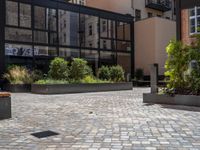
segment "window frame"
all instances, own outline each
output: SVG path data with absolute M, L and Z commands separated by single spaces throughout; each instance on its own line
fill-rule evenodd
M 200 20 L 200 13 L 198 16 L 198 9 L 200 9 L 200 7 L 195 7 L 193 8 L 188 10 L 189 18 L 189 23 L 188 21 L 189 25 L 189 34 L 192 35 L 196 34 L 200 34 L 200 31 L 198 31 L 198 17 Z M 191 32 L 191 20 L 194 19 L 195 23 L 194 28 L 195 26 L 195 32 Z M 193 10 L 194 10 L 194 14 L 192 17 L 191 12 Z M 200 28 L 200 25 L 199 26 Z

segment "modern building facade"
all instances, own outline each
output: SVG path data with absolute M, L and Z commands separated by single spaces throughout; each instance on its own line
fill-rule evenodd
M 178 0 L 177 3 L 177 38 L 178 40 L 182 40 L 184 43 L 189 45 L 192 44 L 195 39 L 194 39 L 192 35 L 197 34 L 199 34 L 200 32 L 199 27 L 200 29 L 200 1 L 198 0 L 189 0 L 191 1 L 185 0 Z
M 120 64 L 125 70 L 127 75 L 133 75 L 134 71 L 134 36 L 133 25 L 134 27 L 133 18 L 129 15 L 125 15 L 79 5 L 69 3 L 64 0 L 47 0 L 43 1 L 39 0 L 1 0 L 0 3 L 0 72 L 1 76 L 8 65 L 16 64 L 17 65 L 25 65 L 29 67 L 34 67 L 44 71 L 48 69 L 49 61 L 56 57 L 62 57 L 68 60 L 76 57 L 80 57 L 86 59 L 95 71 L 96 69 L 102 65 L 113 65 Z
M 171 39 L 176 38 L 176 9 L 175 0 L 86 0 L 86 5 L 94 7 L 121 13 L 124 14 L 135 16 L 134 34 L 135 44 L 135 69 L 143 69 L 145 76 L 149 77 L 150 74 L 149 69 L 149 65 L 155 63 L 159 63 L 159 75 L 163 76 L 165 71 L 164 67 L 167 56 L 165 49 Z

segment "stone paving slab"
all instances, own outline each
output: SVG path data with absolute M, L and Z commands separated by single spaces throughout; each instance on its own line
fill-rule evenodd
M 134 88 L 133 91 L 108 92 L 100 93 L 77 94 L 61 95 L 50 95 L 18 94 L 12 94 L 12 107 L 13 117 L 12 119 L 0 121 L 0 150 L 5 150 L 9 149 L 18 150 L 123 150 L 167 150 L 200 150 L 200 108 L 181 106 L 157 105 L 142 104 L 142 93 L 151 91 L 147 88 Z M 59 133 L 59 135 L 41 139 L 35 138 L 30 134 L 37 132 L 45 131 L 50 130 Z

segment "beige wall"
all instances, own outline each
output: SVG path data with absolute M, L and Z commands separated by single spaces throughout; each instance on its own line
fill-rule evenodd
M 158 63 L 159 65 L 159 74 L 162 75 L 164 74 L 164 66 L 167 56 L 165 49 L 170 40 L 176 37 L 176 23 L 173 21 L 157 17 L 153 17 L 153 18 L 146 19 L 135 23 L 135 57 L 136 69 L 139 68 L 143 69 L 145 75 L 149 75 L 149 65 L 154 63 Z

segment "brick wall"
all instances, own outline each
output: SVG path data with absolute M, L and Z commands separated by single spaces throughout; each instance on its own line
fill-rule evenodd
M 188 9 L 183 9 L 181 12 L 181 38 L 183 42 L 184 43 L 188 45 L 190 45 L 194 40 L 195 39 L 191 37 L 189 31 L 190 31 L 189 24 L 189 20 L 190 22 L 189 17 L 189 13 Z

